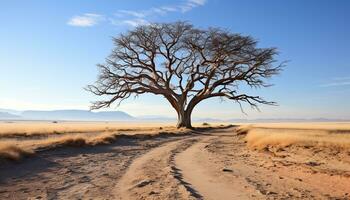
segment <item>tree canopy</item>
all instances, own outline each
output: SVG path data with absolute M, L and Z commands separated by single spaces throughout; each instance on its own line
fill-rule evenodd
M 191 114 L 195 106 L 200 102 L 208 98 L 219 97 L 237 102 L 241 105 L 242 101 L 257 109 L 259 104 L 275 105 L 274 101 L 268 101 L 259 96 L 242 93 L 239 86 L 246 85 L 253 88 L 269 87 L 268 79 L 280 73 L 284 63 L 276 64 L 275 56 L 277 52 L 276 48 L 258 48 L 256 39 L 246 36 L 217 28 L 199 29 L 186 22 L 154 24 L 139 26 L 132 30 L 113 38 L 114 48 L 104 64 L 97 64 L 100 71 L 96 83 L 86 88 L 96 95 L 110 97 L 105 100 L 93 102 L 92 109 L 98 109 L 104 107 L 108 107 L 115 102 L 119 103 L 133 95 L 138 95 L 146 93 L 151 93 L 165 97 L 178 114 L 178 127 L 191 127 Z

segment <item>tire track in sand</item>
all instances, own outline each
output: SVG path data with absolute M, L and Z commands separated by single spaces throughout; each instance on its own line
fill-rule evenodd
M 198 141 L 197 137 L 192 136 L 178 141 L 170 142 L 163 145 L 152 150 L 138 158 L 132 163 L 124 175 L 117 184 L 114 196 L 121 200 L 136 199 L 197 199 L 201 197 L 196 191 L 192 189 L 190 185 L 182 180 L 181 175 L 178 170 L 174 165 L 174 155 L 183 151 Z
M 175 156 L 175 165 L 181 174 L 183 181 L 191 184 L 191 188 L 196 191 L 201 195 L 201 199 L 219 200 L 230 199 L 264 199 L 264 197 L 258 194 L 256 190 L 242 177 L 232 175 L 231 169 L 225 169 L 213 162 L 205 149 L 207 145 L 211 143 L 218 136 L 208 136 L 200 138 L 201 140 Z M 250 194 L 257 194 L 254 198 Z
M 183 139 L 167 143 L 150 151 L 136 159 L 130 166 L 124 175 L 117 184 L 114 195 L 118 199 L 124 200 L 135 199 L 213 199 L 217 200 L 224 199 L 252 199 L 252 194 L 255 194 L 253 199 L 264 199 L 261 195 L 257 194 L 257 190 L 244 179 L 244 177 L 235 176 L 231 173 L 222 170 L 222 165 L 218 165 L 211 160 L 206 147 L 218 138 L 232 136 L 232 130 L 224 130 L 226 131 L 214 132 L 204 135 L 189 136 Z

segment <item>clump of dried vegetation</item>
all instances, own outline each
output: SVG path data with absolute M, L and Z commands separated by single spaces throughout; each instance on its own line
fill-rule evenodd
M 50 138 L 43 140 L 38 141 L 34 146 L 36 146 L 40 148 L 41 149 L 49 149 L 57 147 L 66 146 L 74 146 L 78 147 L 85 146 L 94 146 L 100 144 L 107 144 L 112 142 L 116 140 L 118 136 L 118 134 L 111 132 L 104 132 L 106 133 L 102 133 L 95 136 L 81 135 L 66 135 L 61 137 L 51 138 Z
M 236 130 L 236 134 L 239 135 L 245 135 L 253 128 L 249 125 L 242 125 L 244 126 L 239 126 Z
M 238 129 L 238 134 L 246 134 L 245 139 L 249 148 L 260 150 L 265 149 L 272 147 L 283 148 L 292 145 L 296 145 L 306 147 L 316 146 L 321 147 L 329 147 L 341 149 L 350 149 L 350 129 L 331 129 L 335 127 L 333 125 L 332 128 L 322 128 L 322 126 L 312 126 L 311 124 L 308 126 L 285 125 L 283 128 L 283 124 L 269 126 L 266 124 L 261 126 L 257 125 L 253 126 L 243 126 Z
M 32 155 L 34 153 L 32 150 L 26 149 L 16 146 L 12 144 L 10 144 L 0 143 L 0 158 L 3 158 L 11 160 L 18 160 L 22 158 L 24 156 Z
M 68 134 L 56 137 L 52 136 L 43 138 L 26 140 L 20 140 L 0 141 L 0 158 L 12 160 L 19 160 L 23 157 L 27 156 L 32 155 L 37 151 L 45 150 L 60 147 L 69 146 L 73 147 L 92 146 L 104 144 L 109 144 L 115 141 L 120 138 L 148 138 L 157 136 L 172 135 L 179 135 L 188 133 L 190 130 L 186 129 L 182 129 L 178 130 L 173 127 L 168 127 L 164 129 L 163 128 L 160 132 L 159 128 L 131 129 L 125 129 L 125 134 L 118 131 L 107 131 L 99 133 L 93 134 Z
M 18 121 L 10 123 L 2 122 L 0 120 L 0 138 L 9 137 L 24 137 L 41 136 L 58 135 L 76 133 L 90 133 L 110 131 L 126 131 L 149 130 L 160 124 L 150 123 L 139 124 L 116 122 L 59 122 L 59 123 L 39 121 L 37 122 L 32 122 Z M 164 125 L 170 125 L 165 123 L 164 123 Z M 134 128 L 136 127 L 143 127 L 141 128 Z

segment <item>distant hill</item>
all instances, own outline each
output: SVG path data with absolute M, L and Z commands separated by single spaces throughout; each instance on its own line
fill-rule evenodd
M 59 110 L 45 111 L 29 110 L 23 111 L 7 109 L 0 109 L 0 120 L 56 120 L 79 121 L 129 121 L 152 122 L 176 122 L 177 120 L 175 116 L 173 117 L 158 115 L 149 115 L 134 117 L 125 112 L 119 111 L 108 111 L 92 112 L 88 110 Z M 194 122 L 214 122 L 237 123 L 255 123 L 278 122 L 335 122 L 350 121 L 350 119 L 339 119 L 317 118 L 306 119 L 300 118 L 272 118 L 244 119 L 240 118 L 234 119 L 225 119 L 205 118 L 193 117 L 192 120 Z
M 35 120 L 63 120 L 86 121 L 116 121 L 131 120 L 135 118 L 124 112 L 120 111 L 98 112 L 93 112 L 86 110 L 63 110 L 45 111 L 41 111 L 29 110 L 27 111 L 23 111 L 21 114 L 22 118 L 26 119 Z
M 148 121 L 165 122 L 170 122 L 175 121 L 176 123 L 177 119 L 176 117 L 172 117 L 157 115 L 144 115 L 142 116 L 137 116 L 137 120 L 142 121 Z
M 9 112 L 0 112 L 0 119 L 19 119 L 20 117 L 20 116 L 8 113 Z
M 110 111 L 92 112 L 88 110 L 62 110 L 42 111 L 32 110 L 20 111 L 8 109 L 0 109 L 0 119 L 5 120 L 9 119 L 10 120 L 16 119 L 23 120 L 55 120 L 88 121 L 117 121 L 134 120 L 135 118 L 127 113 L 120 111 Z
M 10 109 L 4 109 L 0 108 L 0 112 L 3 112 L 8 113 L 14 115 L 20 115 L 21 113 L 21 111 Z
M 291 122 L 289 123 L 298 122 L 345 122 L 350 121 L 349 119 L 341 119 L 323 118 L 307 118 L 309 119 L 303 118 L 260 118 L 256 119 L 233 119 L 225 120 L 234 123 L 284 123 L 282 122 L 286 123 Z

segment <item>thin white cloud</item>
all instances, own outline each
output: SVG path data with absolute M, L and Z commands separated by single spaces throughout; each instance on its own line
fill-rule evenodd
M 337 77 L 333 78 L 333 80 L 340 81 L 350 81 L 350 76 L 348 77 Z
M 150 22 L 142 18 L 123 19 L 123 20 L 111 18 L 109 18 L 109 20 L 112 25 L 121 26 L 127 25 L 128 26 L 135 27 L 141 25 L 145 25 L 150 24 Z
M 124 25 L 135 26 L 149 24 L 148 19 L 150 17 L 155 17 L 161 15 L 161 16 L 174 12 L 184 13 L 189 11 L 197 7 L 205 5 L 206 1 L 207 0 L 185 0 L 187 1 L 182 1 L 181 3 L 173 5 L 166 5 L 157 7 L 153 7 L 145 10 L 119 10 L 114 14 L 114 18 L 110 18 L 111 23 L 115 25 Z
M 319 86 L 324 87 L 329 87 L 344 86 L 350 86 L 350 77 L 336 77 L 331 79 L 333 80 L 327 83 L 323 84 L 322 84 Z
M 90 27 L 96 25 L 103 20 L 108 19 L 111 24 L 120 26 L 125 25 L 134 27 L 140 25 L 145 25 L 150 23 L 149 20 L 152 16 L 152 18 L 159 16 L 163 16 L 172 13 L 184 13 L 189 11 L 197 7 L 205 5 L 208 0 L 184 0 L 179 3 L 171 5 L 165 5 L 156 7 L 152 7 L 148 9 L 142 10 L 120 10 L 116 11 L 113 15 L 109 17 L 105 17 L 102 15 L 92 13 L 88 13 L 81 15 L 72 17 L 67 23 L 68 25 L 82 27 Z
M 104 20 L 104 16 L 102 15 L 91 13 L 86 13 L 84 14 L 79 16 L 75 16 L 70 19 L 67 23 L 67 24 L 71 26 L 86 27 L 90 27 L 98 24 L 99 22 Z
M 160 7 L 161 10 L 169 12 L 173 12 L 177 11 L 177 8 L 172 6 L 164 6 Z
M 130 10 L 118 10 L 115 14 L 115 16 L 121 17 L 127 15 L 134 16 L 132 17 L 142 18 L 146 17 L 147 14 L 143 12 L 139 12 Z
M 123 19 L 122 24 L 124 24 L 135 27 L 141 25 L 146 25 L 150 23 L 146 20 L 141 18 L 137 18 L 137 19 L 124 20 Z
M 189 2 L 197 5 L 204 5 L 206 2 L 206 0 L 189 0 Z
M 205 5 L 206 1 L 207 0 L 188 0 L 176 5 L 168 5 L 156 7 L 153 7 L 149 9 L 135 11 L 137 10 L 118 10 L 115 14 L 115 16 L 120 17 L 125 17 L 130 16 L 139 18 L 143 18 L 154 15 L 160 14 L 162 15 L 167 14 L 170 12 L 187 12 L 191 10 L 196 7 Z
M 178 7 L 180 8 L 182 12 L 187 12 L 191 10 L 196 7 L 201 6 L 203 6 L 206 2 L 206 0 L 188 0 L 188 1 Z
M 321 87 L 325 87 L 340 86 L 349 86 L 350 85 L 350 81 L 346 81 L 342 82 L 336 82 L 324 84 L 321 85 Z

